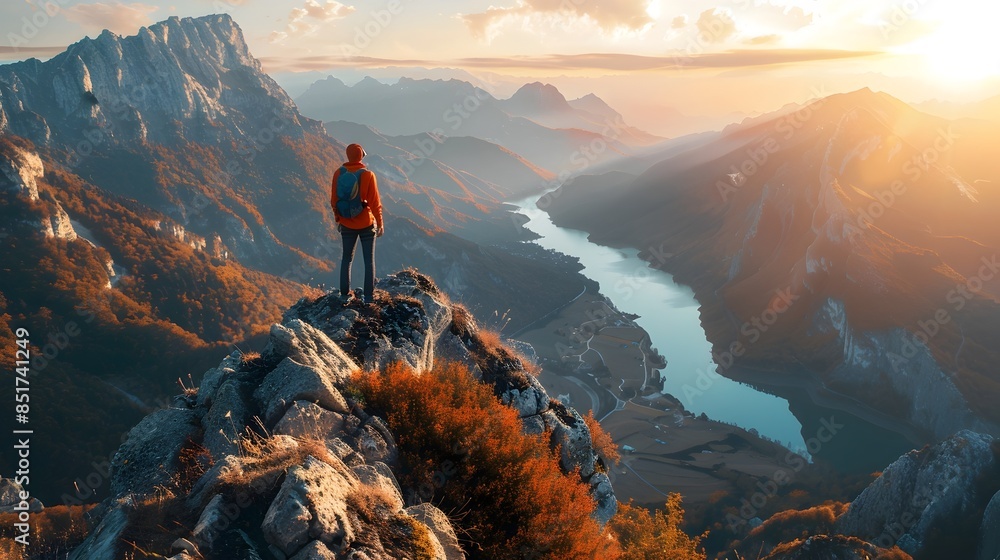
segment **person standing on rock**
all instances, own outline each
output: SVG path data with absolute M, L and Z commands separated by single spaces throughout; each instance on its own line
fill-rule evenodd
M 332 180 L 331 201 L 338 229 L 342 236 L 343 246 L 340 280 L 340 297 L 345 303 L 351 300 L 351 268 L 358 240 L 360 239 L 365 267 L 364 290 L 364 301 L 369 304 L 374 302 L 375 265 L 374 260 L 375 238 L 384 235 L 383 213 L 375 174 L 366 168 L 362 160 L 367 154 L 361 145 L 355 143 L 349 145 L 346 149 L 347 162 L 335 171 Z

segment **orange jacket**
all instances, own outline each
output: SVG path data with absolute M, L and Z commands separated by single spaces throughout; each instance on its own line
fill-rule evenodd
M 382 229 L 383 223 L 382 207 L 375 174 L 370 171 L 361 175 L 361 198 L 366 206 L 363 212 L 353 218 L 348 218 L 340 215 L 337 209 L 337 183 L 340 173 L 339 166 L 332 177 L 331 202 L 337 223 L 352 229 L 364 229 L 373 225 L 377 225 L 378 229 Z M 367 167 L 362 163 L 346 163 L 342 165 L 349 171 L 354 172 Z

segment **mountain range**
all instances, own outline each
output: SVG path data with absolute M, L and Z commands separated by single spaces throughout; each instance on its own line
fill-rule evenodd
M 349 87 L 337 78 L 330 77 L 314 84 L 296 100 L 303 114 L 321 121 L 342 121 L 367 124 L 391 136 L 405 136 L 430 132 L 453 137 L 474 137 L 496 143 L 544 169 L 557 174 L 628 155 L 636 155 L 664 140 L 627 125 L 619 114 L 594 95 L 569 102 L 554 86 L 538 83 L 526 84 L 508 99 L 497 99 L 489 91 L 460 80 L 418 80 L 402 78 L 394 84 L 384 84 L 369 77 Z
M 985 147 L 1000 131 L 993 122 L 982 120 L 950 121 L 924 114 L 885 94 L 864 90 L 821 99 L 792 111 L 754 118 L 726 129 L 720 137 L 654 165 L 639 176 L 613 174 L 578 178 L 550 196 L 547 209 L 558 224 L 586 230 L 600 243 L 638 247 L 653 266 L 664 269 L 692 287 L 702 304 L 701 316 L 723 374 L 761 384 L 780 393 L 780 385 L 810 380 L 821 393 L 847 395 L 875 411 L 905 420 L 934 442 L 964 427 L 997 434 L 1000 418 L 992 403 L 1000 390 L 991 331 L 998 321 L 997 254 L 1000 234 L 993 213 L 999 202 L 1000 166 Z
M 0 186 L 4 218 L 0 239 L 7 260 L 0 271 L 2 338 L 8 342 L 16 325 L 33 325 L 41 368 L 53 383 L 39 385 L 37 398 L 54 403 L 40 423 L 68 437 L 48 439 L 36 449 L 52 482 L 48 502 L 90 491 L 74 481 L 112 453 L 119 437 L 181 377 L 206 370 L 208 357 L 226 345 L 249 348 L 289 304 L 318 286 L 338 284 L 339 240 L 329 203 L 331 176 L 352 138 L 333 139 L 321 123 L 300 115 L 294 102 L 261 69 L 232 18 L 223 15 L 192 19 L 171 18 L 125 38 L 108 32 L 79 42 L 48 61 L 29 60 L 0 67 Z M 502 200 L 552 176 L 507 151 L 485 142 L 464 146 L 444 140 L 438 161 L 401 170 L 391 154 L 371 156 L 387 209 L 387 235 L 380 240 L 377 263 L 381 272 L 417 267 L 435 275 L 456 299 L 484 318 L 503 315 L 517 329 L 575 296 L 590 282 L 576 273 L 577 265 L 548 255 L 502 249 L 527 235 L 502 207 Z M 497 166 L 520 166 L 520 174 L 499 175 Z M 462 160 L 472 148 L 487 156 Z M 529 280 L 540 276 L 552 279 L 541 287 Z
M 985 119 L 942 120 L 868 89 L 826 98 L 696 136 L 668 142 L 630 126 L 595 94 L 569 101 L 550 84 L 529 83 L 504 100 L 463 80 L 401 80 L 390 85 L 368 78 L 351 87 L 331 77 L 315 84 L 295 102 L 263 72 L 232 18 L 223 15 L 162 21 L 126 38 L 106 32 L 50 59 L 0 65 L 0 361 L 14 363 L 18 327 L 30 330 L 35 440 L 32 480 L 34 531 L 59 542 L 43 554 L 82 558 L 291 558 L 368 557 L 372 558 L 705 557 L 699 542 L 718 553 L 774 558 L 995 556 L 1000 515 L 1000 451 L 991 329 L 997 322 L 997 164 L 987 149 L 1000 126 Z M 500 335 L 550 317 L 598 285 L 580 274 L 578 261 L 522 242 L 530 237 L 504 203 L 563 184 L 539 202 L 559 224 L 584 229 L 603 244 L 641 248 L 646 259 L 694 288 L 721 373 L 770 391 L 833 400 L 910 426 L 930 446 L 902 455 L 882 472 L 846 480 L 790 452 L 806 474 L 786 489 L 776 474 L 747 475 L 716 461 L 717 453 L 759 438 L 717 440 L 661 458 L 726 482 L 748 497 L 718 491 L 695 510 L 700 523 L 686 535 L 679 495 L 662 495 L 668 508 L 653 515 L 614 497 L 613 477 L 638 478 L 598 422 L 551 397 L 534 376 L 533 349 Z M 339 244 L 329 204 L 329 181 L 349 141 L 365 143 L 387 207 L 387 235 L 379 240 L 377 306 L 341 302 L 334 292 Z M 667 397 L 630 400 L 658 414 L 651 428 L 678 437 L 689 414 Z M 12 554 L 11 536 L 19 486 L 0 479 L 0 553 Z M 13 454 L 2 455 L 0 473 L 14 472 Z M 0 398 L 13 401 L 13 387 L 4 385 Z

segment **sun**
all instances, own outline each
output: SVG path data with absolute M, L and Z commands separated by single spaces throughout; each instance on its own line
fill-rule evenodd
M 921 56 L 926 63 L 926 72 L 933 77 L 962 83 L 978 81 L 1000 76 L 1000 36 L 997 32 L 996 23 L 1000 17 L 1000 4 L 980 4 L 964 5 L 957 3 L 937 20 L 934 32 L 907 45 L 905 50 Z

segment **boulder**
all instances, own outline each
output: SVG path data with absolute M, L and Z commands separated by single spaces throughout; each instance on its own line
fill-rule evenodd
M 349 381 L 350 377 L 359 367 L 352 358 L 348 355 L 322 331 L 298 318 L 292 318 L 284 324 L 275 324 L 271 327 L 269 343 L 264 352 L 280 357 L 290 358 L 293 362 L 321 371 L 331 383 L 341 388 Z
M 349 412 L 346 401 L 334 384 L 338 378 L 339 373 L 302 364 L 290 358 L 285 358 L 278 365 L 264 380 L 254 394 L 263 411 L 263 418 L 267 427 L 273 427 L 295 401 L 307 401 L 315 403 L 321 407 L 331 411 L 343 413 Z
M 378 462 L 373 465 L 365 464 L 352 467 L 353 471 L 361 483 L 384 496 L 388 505 L 392 507 L 392 511 L 402 511 L 404 504 L 401 489 L 393 474 L 385 463 Z
M 995 560 L 1000 557 L 1000 492 L 997 492 L 990 501 L 984 512 L 980 533 L 980 537 L 981 541 L 979 547 L 978 560 Z
M 207 407 L 211 405 L 211 401 L 214 397 L 218 389 L 223 382 L 238 371 L 241 358 L 241 354 L 237 351 L 235 351 L 223 359 L 219 366 L 205 372 L 202 377 L 197 398 L 197 405 Z
M 336 560 L 336 556 L 326 545 L 319 541 L 312 541 L 294 556 L 289 560 Z
M 948 519 L 967 515 L 976 502 L 976 481 L 984 472 L 995 467 L 991 445 L 993 438 L 988 435 L 964 430 L 935 446 L 907 453 L 894 462 L 852 502 L 847 512 L 837 522 L 838 533 L 856 536 L 886 549 L 896 545 L 911 555 L 919 556 L 932 529 Z
M 101 520 L 97 527 L 90 533 L 83 543 L 70 554 L 68 560 L 117 560 L 122 557 L 119 552 L 119 545 L 121 541 L 121 537 L 128 525 L 128 509 L 131 504 L 131 500 L 127 499 L 121 502 L 117 502 Z
M 345 422 L 345 415 L 331 411 L 311 402 L 305 401 L 296 401 L 286 412 L 280 421 L 274 426 L 273 433 L 287 435 L 298 438 L 313 438 L 324 439 L 337 435 L 343 430 Z
M 439 508 L 427 503 L 410 506 L 405 510 L 407 514 L 428 527 L 434 534 L 442 547 L 447 560 L 465 560 L 465 555 L 459 543 L 455 531 L 449 519 Z
M 203 419 L 204 437 L 202 445 L 208 449 L 212 457 L 217 460 L 239 452 L 239 440 L 244 434 L 247 418 L 251 414 L 241 393 L 241 385 L 236 378 L 228 378 L 220 387 L 213 398 L 211 407 Z
M 129 431 L 127 438 L 112 459 L 111 472 L 111 492 L 113 499 L 128 495 L 144 496 L 150 494 L 159 486 L 170 486 L 177 474 L 179 453 L 188 442 L 200 440 L 200 417 L 196 409 L 166 408 L 152 413 Z
M 336 553 L 349 548 L 355 537 L 355 530 L 348 512 L 347 497 L 360 483 L 352 471 L 337 459 L 333 465 L 308 456 L 303 465 L 292 467 L 266 514 L 262 527 L 267 542 L 289 557 L 295 555 L 312 540 L 319 540 Z
M 593 475 L 589 481 L 591 496 L 595 499 L 596 506 L 594 517 L 602 526 L 609 522 L 617 512 L 618 503 L 610 480 L 607 474 L 599 472 Z
M 547 429 L 551 431 L 553 445 L 558 445 L 561 453 L 560 464 L 564 471 L 569 472 L 579 467 L 581 477 L 588 478 L 594 473 L 597 458 L 593 448 L 589 428 L 584 420 L 575 409 L 560 406 L 552 408 L 541 415 L 546 425 Z

